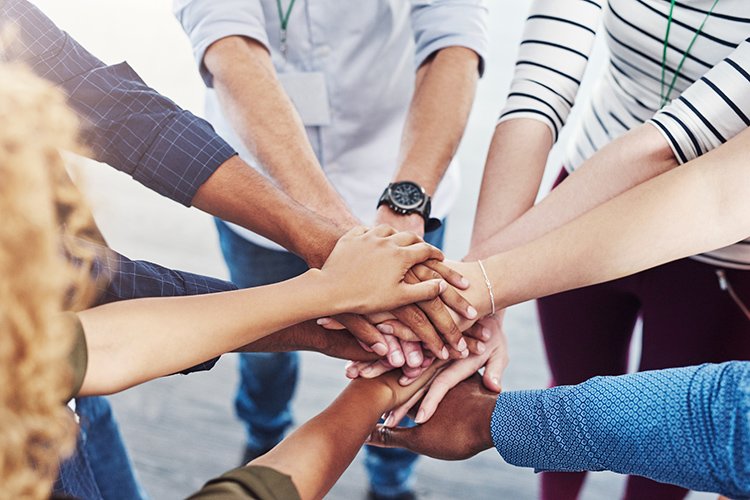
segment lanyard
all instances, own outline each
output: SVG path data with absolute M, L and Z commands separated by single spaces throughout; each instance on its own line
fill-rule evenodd
M 280 21 L 280 45 L 282 54 L 286 57 L 287 47 L 287 28 L 289 20 L 291 14 L 296 0 L 291 0 L 289 5 L 285 13 L 284 13 L 281 0 L 277 0 L 278 13 Z
M 665 94 L 666 80 L 666 66 L 668 43 L 671 27 L 673 20 L 673 11 L 675 6 L 676 0 L 671 0 L 671 4 L 668 19 L 664 42 L 662 58 L 661 73 L 661 108 L 669 102 L 670 98 L 676 84 L 676 81 L 687 58 L 693 46 L 704 27 L 708 19 L 711 15 L 719 0 L 715 0 L 709 10 L 706 16 L 700 25 L 683 55 L 676 69 L 667 91 Z

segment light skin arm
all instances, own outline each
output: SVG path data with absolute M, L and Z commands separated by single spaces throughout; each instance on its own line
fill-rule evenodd
M 481 258 L 527 243 L 568 222 L 623 192 L 677 166 L 677 162 L 667 142 L 654 126 L 643 124 L 620 137 L 600 150 L 564 181 L 544 199 L 502 230 L 472 248 L 470 258 Z
M 140 299 L 109 304 L 78 313 L 87 339 L 89 364 L 80 395 L 106 394 L 118 391 L 157 377 L 174 373 L 254 341 L 291 325 L 330 313 L 353 312 L 363 314 L 437 296 L 446 286 L 441 280 L 411 286 L 403 282 L 403 276 L 414 264 L 440 255 L 439 251 L 406 233 L 394 233 L 392 229 L 381 226 L 367 232 L 357 227 L 342 238 L 321 270 L 312 269 L 301 276 L 281 283 L 244 290 L 199 296 Z
M 501 308 L 530 299 L 619 278 L 667 262 L 732 244 L 750 235 L 750 164 L 746 161 L 750 148 L 750 129 L 747 129 L 721 147 L 692 161 L 633 188 L 553 231 L 527 244 L 496 255 L 486 260 L 485 264 L 496 294 L 496 307 Z M 475 300 L 480 301 L 480 315 L 488 313 L 490 306 L 486 291 L 473 286 Z M 475 263 L 463 263 L 456 266 L 470 279 L 480 273 Z
M 310 144 L 301 119 L 279 81 L 269 53 L 261 43 L 250 38 L 230 36 L 213 43 L 206 51 L 204 62 L 214 79 L 214 86 L 224 111 L 233 127 L 248 149 L 283 190 L 299 203 L 347 228 L 358 223 L 344 202 L 327 180 Z
M 433 196 L 458 147 L 464 132 L 474 98 L 478 79 L 479 56 L 472 50 L 461 47 L 448 47 L 437 52 L 420 66 L 417 72 L 414 92 L 402 136 L 399 157 L 399 166 L 393 181 L 413 181 L 422 186 L 429 196 Z M 415 214 L 405 216 L 396 214 L 385 205 L 378 208 L 378 221 L 403 230 L 409 230 L 421 235 L 424 233 L 424 220 Z

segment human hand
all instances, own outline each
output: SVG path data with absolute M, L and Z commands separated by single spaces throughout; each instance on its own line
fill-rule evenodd
M 497 398 L 497 394 L 483 387 L 480 376 L 476 373 L 448 392 L 433 417 L 427 422 L 412 428 L 392 428 L 381 425 L 375 429 L 368 440 L 368 444 L 381 447 L 395 447 L 408 449 L 417 453 L 444 460 L 461 460 L 469 458 L 493 446 L 490 424 Z M 436 382 L 440 373 L 432 383 Z
M 405 276 L 413 266 L 431 259 L 442 260 L 444 255 L 438 249 L 424 242 L 416 235 L 404 232 L 398 233 L 388 226 L 378 226 L 372 229 L 357 227 L 346 233 L 336 245 L 322 268 L 318 271 L 325 291 L 329 291 L 334 307 L 341 312 L 365 314 L 385 310 L 391 310 L 404 305 L 433 299 L 446 289 L 447 283 L 441 279 L 411 284 L 405 281 Z
M 381 205 L 377 210 L 375 224 L 384 224 L 394 228 L 398 231 L 407 231 L 412 232 L 424 238 L 424 219 L 418 214 L 400 214 L 396 213 L 386 205 Z
M 502 390 L 501 383 L 502 375 L 508 363 L 507 346 L 505 337 L 502 327 L 502 320 L 503 312 L 500 313 L 483 319 L 471 328 L 484 331 L 474 334 L 488 339 L 483 342 L 486 348 L 482 354 L 472 355 L 465 359 L 456 361 L 449 366 L 433 381 L 427 394 L 421 403 L 415 419 L 416 423 L 423 423 L 430 419 L 449 390 L 484 366 L 483 382 L 487 389 L 498 393 Z M 400 422 L 410 409 L 405 405 L 394 410 L 387 422 Z M 400 379 L 400 383 L 405 384 L 410 383 L 410 379 L 404 376 Z

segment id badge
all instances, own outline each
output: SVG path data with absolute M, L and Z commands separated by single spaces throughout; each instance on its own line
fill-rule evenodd
M 331 120 L 325 75 L 321 72 L 293 72 L 291 73 L 281 73 L 277 76 L 282 86 L 293 103 L 305 126 L 325 126 L 330 124 Z

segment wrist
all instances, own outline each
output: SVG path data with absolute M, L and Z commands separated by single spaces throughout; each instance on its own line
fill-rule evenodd
M 389 206 L 384 204 L 377 208 L 376 223 L 381 224 L 386 224 L 399 231 L 408 231 L 424 236 L 425 222 L 422 216 L 416 213 L 408 214 L 399 214 L 392 210 Z
M 475 418 L 475 423 L 473 428 L 477 430 L 477 435 L 479 439 L 480 452 L 494 447 L 494 442 L 492 437 L 491 426 L 492 419 L 498 398 L 497 395 L 486 394 L 476 399 L 477 405 L 473 414 Z

